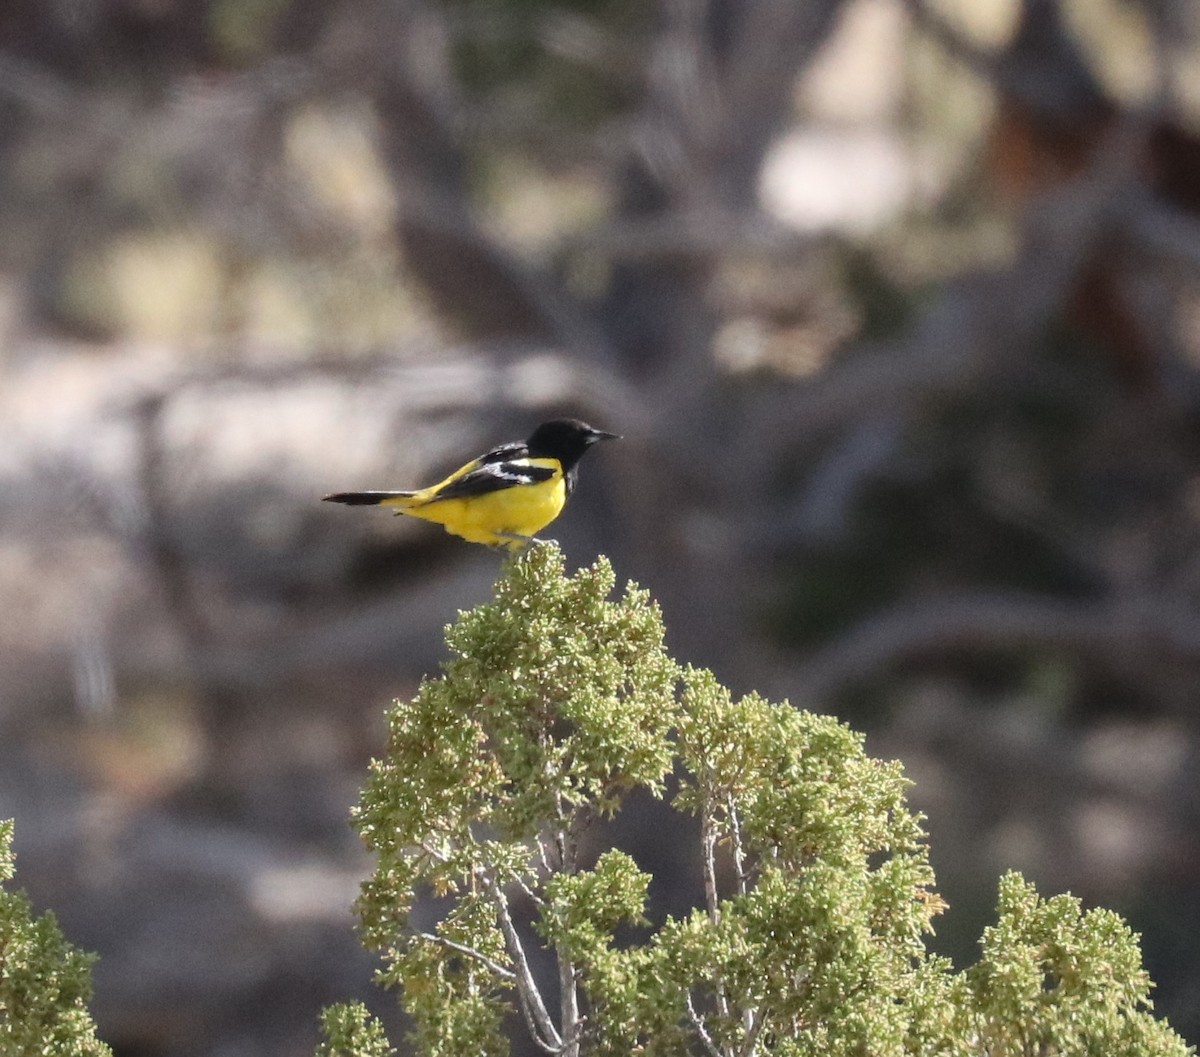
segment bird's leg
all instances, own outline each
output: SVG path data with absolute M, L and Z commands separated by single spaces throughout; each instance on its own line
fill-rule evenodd
M 534 541 L 534 537 L 508 532 L 497 531 L 495 534 L 499 541 L 496 546 L 505 548 L 513 553 L 523 553 Z
M 495 545 L 505 547 L 515 553 L 522 553 L 535 544 L 555 543 L 558 541 L 506 532 L 498 532 L 494 534 L 505 541 Z

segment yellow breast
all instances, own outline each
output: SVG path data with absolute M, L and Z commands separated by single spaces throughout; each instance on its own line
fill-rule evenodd
M 472 497 L 438 500 L 404 510 L 405 514 L 444 525 L 446 531 L 472 542 L 493 545 L 520 545 L 521 541 L 511 537 L 532 537 L 560 514 L 566 501 L 566 490 L 563 475 L 559 471 L 554 477 L 542 482 L 516 486 Z

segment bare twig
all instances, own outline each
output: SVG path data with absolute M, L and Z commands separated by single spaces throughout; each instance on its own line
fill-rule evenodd
M 518 872 L 514 870 L 509 873 L 508 877 L 534 905 L 540 907 L 545 905 L 545 901 L 525 880 Z
M 560 996 L 561 1029 L 564 1037 L 563 1048 L 563 1057 L 578 1057 L 580 1049 L 580 1034 L 581 1030 L 577 970 L 569 951 L 561 943 L 556 949 L 559 976 Z M 577 841 L 574 829 L 579 814 L 571 814 L 560 799 L 559 806 L 560 814 L 566 814 L 566 823 L 557 835 L 561 872 L 568 875 L 576 873 L 577 867 Z
M 415 937 L 439 945 L 477 960 L 492 972 L 504 979 L 512 981 L 516 981 L 516 974 L 512 971 L 476 949 L 436 934 L 427 932 L 416 932 Z
M 715 855 L 717 836 L 710 799 L 706 793 L 702 814 L 702 839 L 706 906 L 710 920 L 714 925 L 719 924 L 720 917 L 716 876 Z
M 727 1057 L 717 1046 L 705 1027 L 702 1017 L 696 1009 L 690 991 L 686 999 L 689 1018 L 705 1050 L 710 1057 Z
M 538 855 L 543 871 L 548 875 L 554 872 L 554 868 L 551 863 L 549 848 L 549 837 L 543 837 L 540 833 L 537 842 Z
M 725 807 L 730 829 L 730 836 L 737 891 L 739 895 L 745 895 L 748 889 L 748 882 L 739 816 L 733 794 L 728 794 Z M 748 1057 L 753 1053 L 763 1017 L 761 1009 L 751 1006 L 742 1009 L 741 1015 L 746 1035 L 746 1040 L 741 1051 L 742 1057 Z
M 480 870 L 478 876 L 496 906 L 498 919 L 509 955 L 513 962 L 515 983 L 520 1005 L 529 1033 L 537 1045 L 548 1052 L 558 1054 L 563 1050 L 563 1040 L 550 1017 L 526 956 L 523 944 L 512 917 L 507 898 L 501 885 L 485 871 Z
M 756 1051 L 758 1040 L 761 1034 L 766 1018 L 761 1008 L 747 1011 L 746 1026 L 746 1034 L 741 1048 L 738 1053 L 738 1057 L 753 1057 Z
M 581 1024 L 579 1005 L 578 984 L 574 962 L 560 946 L 558 953 L 558 962 L 560 993 L 561 1021 L 563 1028 L 564 1039 L 562 1050 L 564 1057 L 578 1057 L 580 1050 Z
M 729 818 L 733 857 L 738 894 L 745 895 L 747 891 L 747 876 L 739 817 L 736 804 L 731 794 L 727 803 L 727 813 Z
M 430 844 L 428 838 L 420 843 L 420 848 L 433 859 L 440 863 L 445 863 L 449 861 L 449 856 L 443 851 L 434 847 Z
M 706 906 L 711 923 L 716 927 L 720 922 L 719 894 L 717 887 L 715 852 L 717 841 L 717 833 L 712 798 L 706 789 L 705 794 L 705 802 L 702 808 L 702 839 Z M 730 1005 L 723 980 L 717 979 L 715 986 L 715 997 L 718 1013 L 727 1018 L 730 1013 Z

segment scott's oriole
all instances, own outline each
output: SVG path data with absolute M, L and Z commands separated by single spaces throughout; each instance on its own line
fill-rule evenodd
M 475 543 L 518 549 L 528 544 L 538 532 L 555 519 L 561 512 L 576 483 L 579 461 L 593 443 L 618 437 L 573 419 L 557 419 L 540 424 L 526 441 L 501 445 L 461 467 L 441 482 L 418 491 L 378 491 L 337 493 L 325 496 L 323 500 L 351 505 L 380 505 L 395 508 L 395 512 L 441 524 L 449 532 Z

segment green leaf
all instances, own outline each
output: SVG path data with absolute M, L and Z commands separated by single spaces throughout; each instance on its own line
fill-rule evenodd
M 328 1007 L 323 1013 L 321 1019 L 323 1038 L 316 1051 L 316 1057 L 391 1057 L 396 1052 L 388 1043 L 381 1025 L 371 1017 L 366 1008 L 360 1003 L 346 1003 Z
M 52 913 L 34 917 L 25 894 L 5 888 L 0 890 L 0 1057 L 23 1057 L 41 1054 L 56 1057 L 111 1057 L 111 1050 L 95 1037 L 95 1027 L 86 1006 L 91 997 L 91 968 L 95 957 L 76 949 L 64 937 Z M 11 848 L 14 823 L 0 820 L 0 882 L 10 882 L 14 876 L 14 859 Z

